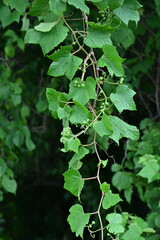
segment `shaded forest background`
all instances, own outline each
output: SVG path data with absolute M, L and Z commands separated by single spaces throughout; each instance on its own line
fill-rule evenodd
M 53 119 L 49 112 L 45 93 L 47 87 L 57 88 L 64 91 L 67 90 L 67 80 L 64 78 L 52 78 L 46 75 L 50 62 L 47 58 L 44 57 L 39 46 L 33 45 L 24 45 L 24 33 L 26 26 L 25 17 L 18 23 L 13 23 L 5 28 L 1 24 L 0 47 L 0 140 L 0 144 L 1 158 L 6 159 L 9 167 L 9 174 L 14 176 L 18 185 L 16 195 L 11 194 L 4 191 L 0 191 L 0 240 L 61 240 L 74 239 L 74 237 L 70 232 L 69 226 L 66 220 L 68 215 L 68 210 L 72 204 L 76 202 L 74 197 L 63 189 L 63 178 L 62 174 L 66 170 L 68 161 L 70 156 L 59 151 L 61 144 L 59 140 L 62 128 L 60 122 Z M 141 19 L 137 27 L 131 22 L 128 29 L 124 29 L 115 33 L 114 37 L 119 44 L 118 47 L 121 57 L 128 59 L 124 62 L 126 75 L 125 82 L 133 87 L 137 93 L 135 99 L 137 107 L 137 112 L 124 113 L 123 117 L 130 123 L 137 126 L 141 131 L 141 138 L 137 143 L 132 142 L 130 143 L 125 139 L 121 140 L 119 148 L 116 144 L 111 143 L 108 150 L 108 154 L 114 157 L 117 164 L 121 164 L 122 160 L 127 162 L 128 169 L 132 172 L 136 172 L 133 163 L 137 162 L 135 158 L 149 154 L 156 157 L 160 163 L 159 159 L 160 155 L 160 5 L 159 1 L 141 1 L 140 2 L 143 6 L 140 10 Z M 151 227 L 160 229 L 159 209 L 156 205 L 160 198 L 160 193 L 157 180 L 147 185 L 140 179 L 136 180 L 133 189 L 133 195 L 129 205 L 129 200 L 121 204 L 122 211 L 126 211 L 146 219 Z M 88 190 L 82 194 L 87 198 L 86 209 L 90 209 L 99 200 L 95 198 L 97 189 L 96 186 L 88 186 Z M 107 176 L 111 183 L 115 172 L 110 170 L 111 164 L 102 171 L 103 177 Z M 85 175 L 92 176 L 95 170 L 94 164 L 90 162 L 87 169 L 83 170 Z M 158 230 L 154 237 L 147 239 L 154 240 L 160 239 L 160 231 Z M 79 12 L 73 14 L 78 16 Z M 66 41 L 70 42 L 69 37 Z

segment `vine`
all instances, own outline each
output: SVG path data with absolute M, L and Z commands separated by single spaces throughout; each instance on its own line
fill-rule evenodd
M 31 21 L 31 28 L 26 28 L 25 41 L 26 44 L 38 44 L 42 47 L 43 54 L 53 61 L 48 70 L 48 75 L 57 78 L 61 78 L 65 82 L 70 81 L 68 93 L 57 90 L 49 87 L 46 92 L 49 108 L 54 118 L 62 120 L 63 129 L 61 135 L 60 141 L 63 145 L 61 151 L 65 153 L 71 152 L 73 155 L 68 165 L 68 170 L 63 174 L 64 178 L 64 188 L 78 198 L 79 203 L 72 206 L 69 210 L 70 213 L 67 220 L 70 225 L 72 232 L 83 238 L 85 226 L 90 234 L 91 238 L 95 238 L 95 234 L 100 232 L 100 240 L 111 239 L 130 239 L 128 234 L 132 233 L 139 220 L 128 214 L 122 213 L 118 213 L 115 206 L 122 200 L 118 193 L 113 193 L 109 183 L 101 181 L 101 169 L 107 166 L 109 159 L 114 159 L 108 153 L 105 144 L 113 141 L 118 144 L 120 139 L 124 137 L 133 140 L 139 140 L 139 133 L 138 129 L 122 120 L 120 114 L 125 110 L 133 111 L 137 109 L 133 98 L 136 93 L 126 84 L 124 84 L 125 78 L 124 63 L 124 59 L 120 57 L 117 48 L 118 44 L 113 34 L 131 21 L 137 24 L 139 20 L 139 14 L 138 10 L 142 7 L 137 0 L 119 0 L 115 1 L 109 0 L 83 0 L 79 1 L 71 0 L 49 0 L 45 2 L 41 0 L 34 0 L 30 6 L 28 1 L 24 1 L 22 6 L 4 1 L 4 8 L 9 10 L 11 14 L 16 10 L 21 13 L 28 7 L 28 15 L 36 17 L 36 27 Z M 98 206 L 89 213 L 84 212 L 85 204 L 83 207 L 80 197 L 86 181 L 93 181 L 97 181 L 100 189 L 100 200 Z M 89 157 L 92 153 L 96 156 L 97 162 L 97 169 L 94 177 L 83 177 L 80 172 L 83 165 L 82 161 Z M 134 235 L 134 239 L 143 239 L 140 234 L 155 232 L 151 229 L 146 227 Z M 106 154 L 106 159 L 101 159 L 101 150 Z M 8 25 L 5 18 L 1 20 L 4 27 Z M 112 92 L 107 91 L 110 86 L 114 86 Z M 95 221 L 90 222 L 91 216 L 95 217 Z M 88 136 L 87 142 L 84 142 L 86 138 L 84 135 Z M 104 218 L 104 211 L 106 211 L 106 218 Z M 115 207 L 113 212 L 111 212 L 112 207 Z M 94 230 L 94 225 L 99 227 Z M 99 223 L 96 222 L 97 215 Z M 12 19 L 16 21 L 17 17 Z

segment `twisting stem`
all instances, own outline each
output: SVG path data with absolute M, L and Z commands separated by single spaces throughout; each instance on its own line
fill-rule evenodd
M 97 147 L 96 138 L 96 133 L 95 131 L 94 138 L 94 145 L 96 153 L 97 156 L 99 161 L 97 173 L 97 179 L 99 183 L 100 186 L 101 184 L 100 178 L 99 174 L 100 176 L 101 163 L 102 161 L 99 155 Z M 97 210 L 99 219 L 101 230 L 101 240 L 104 240 L 104 232 L 102 220 L 101 216 L 100 211 L 102 205 L 103 197 L 104 199 L 104 194 L 102 191 L 102 194 L 98 208 L 98 212 Z

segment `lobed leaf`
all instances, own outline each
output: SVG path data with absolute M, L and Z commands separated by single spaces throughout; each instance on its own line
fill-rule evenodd
M 82 59 L 78 57 L 71 54 L 72 47 L 70 46 L 66 46 L 64 47 L 60 47 L 62 48 L 53 54 L 48 57 L 52 60 L 53 60 L 53 62 L 50 66 L 48 71 L 48 75 L 50 75 L 56 77 L 65 75 L 71 80 L 75 74 L 82 62 Z
M 100 67 L 104 67 L 106 66 L 111 76 L 116 75 L 117 77 L 121 77 L 124 76 L 124 70 L 122 66 L 122 62 L 125 60 L 123 59 L 119 56 L 117 51 L 115 47 L 111 45 L 106 45 L 103 47 L 103 51 L 104 55 L 98 60 L 98 64 Z
M 130 111 L 136 110 L 136 106 L 134 101 L 133 98 L 133 97 L 136 93 L 126 85 L 118 85 L 120 86 L 116 87 L 116 93 L 112 93 L 110 96 L 111 101 L 113 102 L 115 106 L 118 110 L 120 113 L 124 110 L 132 110 Z
M 83 235 L 84 229 L 88 223 L 90 218 L 90 214 L 88 213 L 84 213 L 82 206 L 78 204 L 75 204 L 77 205 L 73 205 L 70 209 L 69 208 L 70 214 L 67 220 L 70 225 L 72 232 L 75 232 L 77 238 L 79 235 L 82 239 L 83 237 Z
M 70 169 L 68 170 L 63 174 L 65 183 L 64 184 L 64 188 L 69 191 L 75 196 L 79 197 L 84 185 L 84 181 L 81 176 L 79 172 L 77 170 L 73 169 Z

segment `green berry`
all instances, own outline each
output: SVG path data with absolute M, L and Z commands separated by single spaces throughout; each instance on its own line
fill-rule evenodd
M 101 75 L 100 80 L 103 80 L 103 77 Z

